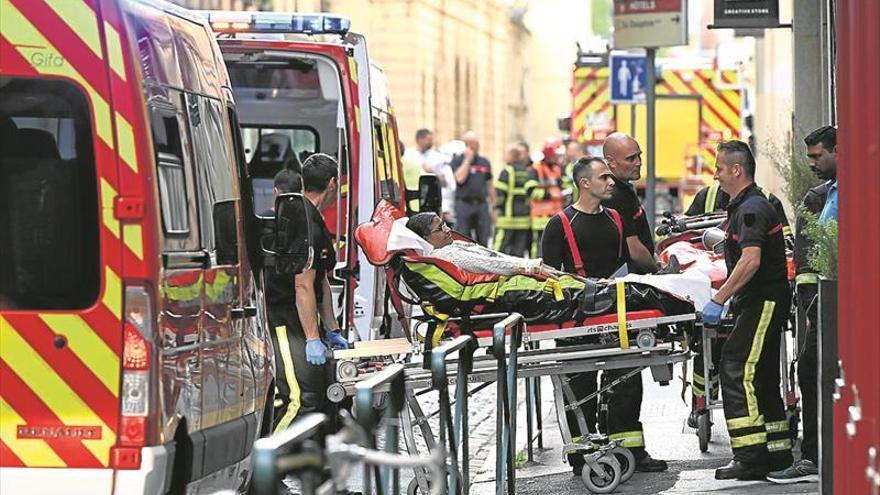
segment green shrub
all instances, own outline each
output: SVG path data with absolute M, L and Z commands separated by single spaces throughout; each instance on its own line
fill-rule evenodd
M 803 233 L 814 243 L 808 254 L 808 264 L 818 275 L 831 279 L 836 279 L 838 274 L 837 270 L 838 250 L 838 223 L 834 220 L 820 222 L 818 216 L 810 212 L 801 206 L 797 211 L 798 216 L 805 219 L 805 227 Z
M 773 164 L 783 180 L 782 190 L 790 205 L 800 205 L 803 198 L 809 189 L 818 185 L 821 181 L 810 168 L 806 156 L 789 135 L 781 142 L 770 140 L 763 151 Z

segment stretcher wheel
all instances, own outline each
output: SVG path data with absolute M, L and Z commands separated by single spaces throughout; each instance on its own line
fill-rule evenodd
M 414 478 L 410 480 L 406 490 L 407 495 L 417 495 L 421 493 L 418 486 L 418 479 Z M 429 488 L 430 490 L 430 480 L 428 480 Z
M 655 346 L 657 341 L 656 337 L 653 331 L 647 329 L 643 329 L 638 333 L 636 341 L 638 348 L 650 348 Z
M 698 436 L 700 452 L 704 453 L 708 451 L 708 446 L 711 439 L 711 423 L 709 411 L 698 414 L 698 419 L 697 436 Z
M 629 449 L 621 446 L 619 446 L 614 448 L 610 451 L 617 460 L 621 468 L 621 483 L 627 482 L 633 475 L 635 471 L 636 463 L 634 455 Z
M 346 398 L 345 387 L 338 383 L 333 383 L 328 385 L 326 393 L 328 400 L 335 404 L 339 403 Z
M 337 373 L 340 380 L 352 379 L 357 378 L 358 374 L 357 366 L 355 362 L 351 361 L 340 361 L 338 364 Z
M 585 465 L 581 475 L 584 486 L 592 493 L 601 494 L 605 494 L 613 492 L 621 482 L 622 477 L 620 464 L 614 456 L 604 455 L 594 461 Z

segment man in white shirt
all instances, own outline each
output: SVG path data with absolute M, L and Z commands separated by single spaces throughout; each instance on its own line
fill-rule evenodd
M 423 174 L 433 174 L 437 176 L 441 187 L 441 191 L 443 220 L 450 224 L 454 224 L 454 200 L 456 184 L 452 170 L 442 154 L 434 148 L 433 133 L 429 129 L 421 128 L 415 134 L 416 147 L 407 149 L 404 155 L 404 160 L 419 165 Z

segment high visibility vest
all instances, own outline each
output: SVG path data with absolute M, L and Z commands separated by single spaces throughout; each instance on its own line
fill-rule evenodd
M 717 196 L 720 186 L 720 184 L 716 182 L 708 188 L 706 197 L 704 205 L 704 213 L 711 213 L 715 211 L 715 207 Z
M 505 166 L 495 183 L 496 191 L 504 197 L 500 206 L 501 211 L 496 221 L 496 227 L 500 229 L 508 229 L 525 230 L 529 229 L 531 224 L 529 199 L 532 190 L 538 185 L 537 181 L 530 177 L 530 170 L 528 165 L 516 163 Z
M 542 161 L 535 165 L 535 169 L 538 179 L 538 186 L 532 191 L 531 212 L 533 229 L 543 229 L 550 218 L 561 210 L 563 206 L 563 201 L 561 184 L 562 172 L 560 167 L 550 166 Z

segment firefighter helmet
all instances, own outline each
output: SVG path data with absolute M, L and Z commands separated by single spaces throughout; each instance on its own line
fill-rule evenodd
M 561 138 L 556 137 L 551 137 L 546 140 L 542 149 L 543 158 L 545 162 L 550 162 L 560 155 L 564 153 L 564 149 Z

